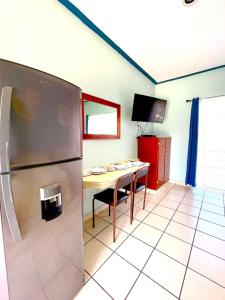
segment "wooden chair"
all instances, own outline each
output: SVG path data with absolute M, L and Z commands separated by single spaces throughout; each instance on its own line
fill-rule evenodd
M 113 209 L 113 241 L 114 243 L 116 239 L 115 236 L 115 228 L 116 212 L 116 208 L 119 204 L 128 199 L 129 195 L 128 194 L 124 192 L 119 190 L 125 186 L 129 186 L 131 193 L 130 211 L 133 212 L 133 189 L 134 173 L 129 173 L 129 174 L 122 176 L 116 181 L 114 189 L 110 188 L 109 188 L 94 195 L 92 204 L 93 223 L 93 227 L 95 227 L 95 200 L 97 200 L 109 205 L 109 216 L 110 214 L 110 208 L 112 205 Z M 133 215 L 131 212 L 130 214 L 130 224 L 132 224 L 133 219 Z
M 147 188 L 148 171 L 149 167 L 147 166 L 144 167 L 136 171 L 135 174 L 134 182 L 133 187 L 133 205 L 132 210 L 134 207 L 134 203 L 135 193 L 136 193 L 144 189 L 144 194 L 143 209 L 145 209 L 146 192 Z M 145 177 L 144 182 L 143 184 L 141 181 L 137 181 L 142 178 Z M 129 186 L 126 186 L 125 189 L 127 191 L 131 191 Z M 133 210 L 132 212 L 132 217 L 133 215 Z

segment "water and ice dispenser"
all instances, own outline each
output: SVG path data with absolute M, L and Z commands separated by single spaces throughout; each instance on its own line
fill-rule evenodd
M 61 189 L 61 184 L 58 183 L 40 188 L 40 195 L 42 214 L 42 219 L 46 221 L 49 221 L 57 217 L 62 214 L 62 208 Z

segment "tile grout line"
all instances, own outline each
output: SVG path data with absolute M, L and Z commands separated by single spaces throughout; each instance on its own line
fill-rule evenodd
M 203 220 L 209 222 L 209 223 L 217 225 L 222 227 L 225 228 L 225 225 L 222 225 L 211 221 L 207 219 L 205 219 L 201 217 L 198 218 L 201 220 Z
M 204 203 L 207 204 L 218 207 L 223 208 L 224 208 L 224 204 L 223 200 L 218 199 L 214 199 L 214 200 L 218 200 L 222 201 L 223 205 L 222 206 L 211 202 L 207 202 L 205 199 Z
M 120 247 L 130 236 L 135 239 L 139 241 L 153 249 L 152 252 L 154 249 L 155 248 L 153 247 L 147 243 L 143 241 L 137 237 L 134 236 L 130 234 L 128 234 L 128 238 L 127 236 L 122 243 L 114 250 L 107 245 L 96 237 L 95 239 L 101 243 L 112 251 L 119 256 L 124 260 L 134 267 L 139 271 L 141 270 L 139 269 L 125 258 L 120 255 L 120 254 L 116 252 Z M 186 264 L 182 263 L 174 258 L 173 258 L 167 254 L 162 251 L 158 249 L 155 249 L 156 250 L 159 252 L 181 264 L 186 267 Z M 191 245 L 191 244 L 187 242 L 165 232 L 166 233 L 163 233 L 163 231 L 158 229 L 154 227 L 152 227 L 160 231 L 164 234 L 167 234 L 189 245 Z M 150 225 L 146 224 L 147 226 L 151 227 Z M 211 253 L 208 252 L 210 255 Z M 199 249 L 203 250 L 200 248 L 199 248 Z M 198 248 L 197 246 L 196 248 Z M 208 251 L 204 251 L 206 252 Z
M 141 223 L 141 222 L 139 223 L 137 227 L 136 227 L 129 233 L 123 230 L 118 227 L 116 228 L 124 232 L 128 235 L 123 242 L 119 245 L 118 246 L 115 250 L 113 250 L 108 246 L 106 245 L 101 241 L 97 238 L 97 234 L 98 235 L 111 225 L 113 224 L 108 222 L 110 224 L 107 226 L 102 230 L 94 236 L 92 236 L 93 238 L 91 240 L 95 239 L 105 246 L 106 247 L 112 251 L 112 253 L 101 265 L 92 275 L 86 270 L 85 270 L 94 280 L 94 277 L 93 277 L 98 271 L 109 259 L 114 253 L 118 255 L 116 252 L 117 249 L 128 239 L 131 234 Z M 125 215 L 125 212 L 120 215 L 120 216 Z M 97 284 L 101 286 L 99 283 Z M 139 268 L 138 271 L 140 272 Z M 128 208 L 127 212 L 129 210 Z M 99 217 L 99 218 L 103 219 L 100 217 Z M 89 242 L 90 241 L 86 242 L 89 243 Z M 104 218 L 103 220 L 105 221 Z M 122 258 L 121 255 L 120 257 Z M 123 259 L 126 261 L 124 258 Z M 128 263 L 130 264 L 129 261 Z M 131 265 L 133 266 L 132 263 Z M 156 205 L 158 205 L 157 203 Z
M 197 229 L 198 224 L 201 211 L 201 207 L 199 213 L 199 214 L 197 222 L 196 227 L 192 241 L 191 247 L 188 259 L 186 266 L 185 272 L 184 275 L 183 280 L 180 291 L 179 298 L 180 299 L 183 289 L 184 284 L 186 277 L 187 272 L 189 263 L 190 261 L 191 256 L 193 247 L 194 246 L 194 242 Z M 202 199 L 201 206 L 202 208 L 202 203 L 204 198 L 205 192 L 204 190 L 203 198 Z
M 153 250 L 149 256 L 141 271 L 139 275 L 133 284 L 130 290 L 125 298 L 125 300 L 126 300 L 129 295 L 131 291 L 135 285 L 138 279 L 142 273 L 145 275 L 145 273 L 143 273 L 143 271 L 145 267 L 152 255 L 155 250 L 159 251 L 156 248 L 158 244 L 166 230 L 170 223 L 177 210 L 178 209 L 174 210 L 174 214 L 172 215 L 170 220 L 164 230 L 163 230 L 161 235 L 155 246 L 154 245 Z M 176 297 L 178 300 L 178 297 L 171 292 L 166 289 L 166 288 L 162 286 L 163 288 L 164 289 L 172 295 Z M 174 186 L 173 186 L 161 200 L 172 190 Z M 188 191 L 186 191 L 183 196 L 182 198 L 181 196 L 181 202 L 182 200 L 187 192 Z M 157 284 L 161 286 L 161 285 L 156 282 Z M 148 277 L 152 280 L 149 276 Z M 159 204 L 161 202 L 160 200 Z
M 225 215 L 225 191 L 223 194 L 223 198 L 224 210 L 224 217 Z
M 99 234 L 105 230 L 108 227 L 112 224 L 100 217 L 98 217 L 109 223 L 109 225 L 107 226 L 102 230 L 94 236 L 93 236 L 88 232 L 92 237 L 92 239 L 86 243 L 86 244 L 90 242 L 91 240 L 95 239 L 112 251 L 112 253 L 101 265 L 92 275 L 86 270 L 85 271 L 89 274 L 90 278 L 89 279 L 85 284 L 92 278 L 105 292 L 105 289 L 98 283 L 94 277 L 94 276 L 98 271 L 109 259 L 113 254 L 115 254 L 119 256 L 124 260 L 134 267 L 140 272 L 140 270 L 134 266 L 129 262 L 118 254 L 116 251 L 131 235 L 131 234 L 142 222 L 139 223 L 137 227 L 136 227 L 129 233 L 117 227 L 117 229 L 118 229 L 128 234 L 128 235 L 123 242 L 119 245 L 118 246 L 115 250 L 113 250 L 108 246 L 106 245 L 101 241 L 97 238 L 96 238 L 98 234 Z M 125 215 L 126 212 L 125 212 L 120 215 L 120 216 Z M 106 293 L 113 299 L 111 295 L 108 294 L 108 292 Z M 146 217 L 151 213 L 149 211 L 149 213 Z M 159 203 L 153 208 L 154 209 Z M 160 202 L 162 200 L 161 198 Z M 128 208 L 127 212 L 129 210 Z M 142 200 L 138 201 L 139 202 Z M 148 246 L 150 246 L 149 244 Z
M 217 285 L 223 288 L 224 290 L 225 288 L 225 286 L 224 286 L 213 280 L 209 278 L 203 274 L 202 274 L 195 270 L 189 267 L 188 268 L 188 269 L 203 277 L 209 281 L 212 282 Z
M 116 248 L 116 250 L 115 250 L 113 250 L 106 245 L 102 242 L 100 240 L 96 239 L 96 236 L 103 231 L 108 227 L 110 227 L 108 226 L 112 224 L 110 222 L 109 225 L 102 230 L 95 236 L 92 238 L 97 240 L 112 251 L 112 253 L 101 265 L 93 274 L 94 275 L 90 275 L 91 274 L 86 271 L 88 270 L 84 270 L 94 279 L 94 277 L 93 277 L 104 264 L 111 258 L 114 253 L 117 255 L 119 255 L 116 252 L 117 249 L 124 243 L 133 232 L 142 222 L 140 222 L 137 227 L 133 228 L 135 229 L 133 230 L 129 233 L 126 232 L 128 235 L 126 239 Z M 163 197 L 153 209 L 157 206 L 162 199 L 166 196 L 166 193 Z M 137 278 L 138 279 L 141 273 L 141 271 L 140 270 L 136 268 L 140 273 Z M 167 192 L 171 190 L 174 187 L 172 186 Z M 102 288 L 100 284 L 98 282 L 98 285 Z M 144 219 L 149 215 L 150 214 L 148 214 Z M 128 262 L 131 266 L 133 264 L 131 264 Z M 127 294 L 126 298 L 128 296 Z M 120 227 L 119 229 L 121 230 Z M 153 248 L 153 250 L 152 253 L 154 250 Z M 123 259 L 126 261 L 124 258 Z M 131 288 L 132 289 L 133 285 Z M 124 212 L 123 214 L 125 214 Z M 150 246 L 149 244 L 148 246 Z
M 225 243 L 225 239 L 219 238 L 218 236 L 214 236 L 214 235 L 208 233 L 201 230 L 197 229 L 197 231 L 207 235 L 211 237 L 213 237 L 221 241 L 224 241 Z M 217 225 L 216 223 L 215 225 Z
M 191 229 L 195 231 L 201 232 L 202 233 L 206 235 L 222 241 L 225 241 L 225 240 L 222 239 L 209 234 L 201 231 L 197 229 L 186 225 L 175 221 L 172 219 L 170 220 L 166 218 L 167 220 L 172 221 L 179 224 Z M 174 238 L 189 245 L 192 245 L 192 243 L 190 243 L 170 233 L 167 232 L 163 233 L 173 237 Z M 220 257 L 195 245 L 194 246 L 194 247 L 204 251 L 205 252 L 214 256 L 220 259 L 225 260 L 225 258 Z M 143 222 L 144 224 L 149 226 L 160 231 L 162 231 L 162 230 L 157 228 L 153 226 Z M 146 244 L 146 245 L 153 247 L 140 239 L 134 236 L 133 237 Z M 173 258 L 175 260 L 185 266 L 187 265 L 180 262 Z M 160 252 L 166 255 L 165 253 L 157 249 Z M 197 228 L 197 225 L 196 226 Z M 170 256 L 168 255 L 171 258 Z
M 98 287 L 99 285 L 101 289 L 104 290 L 105 293 L 113 300 L 115 299 L 102 287 L 90 273 L 85 270 L 88 274 L 90 277 L 85 283 L 84 285 L 85 285 L 89 282 L 87 281 L 90 281 L 90 279 L 94 280 L 97 285 L 98 283 Z
M 105 292 L 105 290 L 101 286 L 93 277 L 94 275 L 104 264 L 114 253 L 121 257 L 123 259 L 132 266 L 137 269 L 140 273 L 133 285 L 128 293 L 126 297 L 127 298 L 130 292 L 136 283 L 141 273 L 139 269 L 132 264 L 117 253 L 116 252 L 119 247 L 131 236 L 136 239 L 139 240 L 139 239 L 133 236 L 132 235 L 133 231 L 142 223 L 146 223 L 142 222 L 152 213 L 154 214 L 152 211 L 154 210 L 167 195 L 172 189 L 173 189 L 174 185 L 170 189 L 166 191 L 166 193 L 156 205 L 148 213 L 142 220 L 143 221 L 137 220 L 140 222 L 136 228 L 134 228 L 134 230 L 129 233 L 119 228 L 121 230 L 127 233 L 128 235 L 126 239 L 114 250 L 113 250 L 95 237 L 99 234 L 112 224 L 107 221 L 103 219 L 105 221 L 110 224 L 108 224 L 102 231 L 100 231 L 97 235 L 93 236 L 88 232 L 92 237 L 92 239 L 91 240 L 95 238 L 104 245 L 109 248 L 113 252 L 110 256 L 100 267 L 93 275 L 91 275 L 86 271 L 90 276 L 91 279 L 92 277 Z M 166 229 L 172 220 L 173 217 L 177 210 L 178 209 L 176 209 L 174 213 L 170 219 L 166 218 L 166 219 L 170 220 L 163 232 L 154 248 L 149 245 L 141 240 L 140 241 L 153 248 L 151 254 L 153 253 L 158 244 L 161 239 L 163 234 L 164 234 Z M 189 268 L 189 269 L 211 281 L 214 282 L 214 281 L 201 274 L 196 271 Z M 184 224 L 180 223 L 182 225 L 186 226 L 195 230 L 195 234 L 196 234 L 198 222 L 197 221 L 196 227 L 195 229 Z M 181 199 L 177 208 L 180 206 L 181 203 L 182 205 L 182 200 L 185 196 L 187 194 L 188 190 L 186 192 Z M 221 259 L 223 259 L 198 247 L 195 247 L 204 251 Z M 171 258 L 172 260 L 173 258 L 164 253 L 159 250 L 156 250 Z M 143 270 L 149 259 L 151 255 L 150 255 L 142 269 Z M 122 213 L 121 216 L 126 214 L 129 210 L 128 208 L 128 210 Z M 198 221 L 200 220 L 199 215 L 200 217 L 201 208 L 199 212 Z M 223 227 L 222 225 L 211 222 L 209 222 L 217 225 Z M 195 235 L 194 234 L 191 251 L 192 249 Z M 173 295 L 172 293 L 162 286 L 164 289 Z M 148 224 L 145 225 L 147 225 L 151 227 L 156 228 L 155 227 Z M 148 275 L 144 274 L 148 277 L 155 282 L 155 280 L 151 279 Z M 175 259 L 174 260 L 181 264 L 184 265 Z M 201 202 L 201 206 L 202 208 L 203 199 Z M 222 287 L 221 285 L 216 282 L 215 283 Z M 159 286 L 161 286 L 160 284 L 156 282 Z M 205 234 L 209 235 L 209 234 L 202 232 Z M 213 236 L 211 237 L 218 238 L 214 236 Z M 113 299 L 108 293 L 107 294 Z M 170 209 L 172 208 L 168 207 L 166 207 Z M 162 216 L 160 216 L 164 218 L 166 217 Z M 184 242 L 186 241 L 180 240 Z M 158 228 L 155 229 L 159 230 Z M 138 201 L 139 202 L 142 200 Z M 173 201 L 176 202 L 178 201 Z M 189 257 L 190 259 L 190 254 Z M 182 287 L 181 290 L 182 292 Z
M 126 239 L 114 250 L 113 249 L 113 253 L 114 253 L 119 256 L 132 266 L 136 268 L 139 272 L 140 270 L 128 261 L 119 255 L 116 251 L 123 243 L 143 221 L 144 219 L 148 217 L 151 212 L 152 214 L 152 211 L 156 206 L 160 204 L 161 201 L 165 198 L 169 191 L 169 189 L 167 192 L 155 206 L 151 211 L 147 211 L 149 212 L 142 221 L 138 220 L 140 222 L 139 224 L 132 232 L 128 233 L 126 232 L 128 235 Z M 101 232 L 99 232 L 96 236 L 92 237 L 95 238 L 100 242 L 107 247 L 112 251 L 112 249 L 110 248 L 102 242 L 95 237 Z M 110 224 L 102 230 L 104 230 L 110 225 L 112 224 L 108 222 L 108 221 L 104 220 Z M 127 211 L 121 214 L 121 216 L 127 213 L 129 209 Z M 142 242 L 151 247 L 151 246 L 141 240 L 140 241 Z M 137 239 L 138 241 L 139 239 L 133 236 L 132 237 Z M 158 250 L 160 252 L 164 254 L 165 256 L 166 254 Z M 171 221 L 174 215 L 173 215 L 170 220 Z M 181 199 L 179 203 L 183 202 L 182 201 Z M 145 224 L 147 225 L 151 227 L 149 224 Z M 174 188 L 172 186 L 172 188 L 170 190 Z M 160 216 L 164 218 L 166 217 Z M 119 229 L 123 231 L 123 230 L 119 228 Z M 199 274 L 199 273 L 195 271 L 195 272 Z M 206 278 L 210 280 L 210 279 L 206 277 Z M 155 229 L 159 230 L 158 228 Z M 167 255 L 169 258 L 170 256 Z M 93 274 L 94 275 L 97 271 Z M 161 284 L 156 283 L 159 285 Z M 183 224 L 182 224 L 182 225 L 186 226 Z M 92 278 L 94 277 L 92 276 L 91 276 Z M 185 195 L 184 193 L 184 195 L 183 198 Z M 168 224 L 169 225 L 170 221 Z M 154 247 L 153 250 L 154 252 Z M 87 273 L 89 274 L 88 271 Z M 163 288 L 166 290 L 164 287 Z M 187 227 L 189 227 L 188 225 Z M 185 242 L 184 240 L 183 242 Z M 179 262 L 177 261 L 179 263 L 181 262 Z M 161 237 L 160 238 L 161 240 Z M 174 260 L 176 261 L 175 259 Z
M 116 251 L 125 241 L 141 223 L 143 223 L 157 230 L 161 231 L 161 230 L 147 223 L 144 223 L 144 221 L 150 214 L 151 213 L 159 216 L 166 219 L 170 221 L 172 221 L 189 228 L 193 229 L 193 230 L 201 232 L 202 231 L 197 230 L 197 223 L 195 228 L 189 226 L 182 223 L 176 221 L 172 219 L 174 215 L 170 219 L 153 212 L 157 205 L 163 206 L 159 203 L 166 197 L 167 193 L 158 203 L 153 202 L 156 204 L 154 208 L 153 207 L 151 211 L 147 211 L 150 213 L 144 217 L 142 221 L 136 219 L 139 223 L 137 227 L 131 232 L 129 233 L 118 227 L 117 228 L 122 231 L 126 233 L 128 235 L 124 241 L 114 250 L 113 250 L 103 242 L 97 238 L 98 235 L 108 227 L 113 224 L 108 221 L 99 216 L 97 216 L 110 224 L 106 226 L 106 227 L 94 236 L 92 236 L 91 240 L 88 241 L 85 245 L 93 239 L 95 238 L 96 239 L 112 251 L 116 252 Z M 194 247 L 197 248 L 220 259 L 225 260 L 225 259 L 222 258 L 197 246 Z M 168 233 L 165 233 L 177 239 L 190 245 L 192 245 L 192 243 L 190 243 L 177 237 L 172 234 Z M 171 257 L 165 253 L 157 249 L 160 252 L 175 260 L 177 262 L 183 264 L 185 267 L 186 265 L 175 259 Z M 219 238 L 204 232 L 202 232 L 202 233 L 218 239 L 223 241 L 223 240 Z M 131 237 L 133 237 L 149 246 L 151 246 L 140 239 L 134 236 Z M 122 216 L 122 215 L 126 215 L 127 217 L 126 213 L 130 210 L 128 208 L 128 210 L 121 214 L 118 218 Z M 198 217 L 191 215 L 182 212 L 183 214 L 188 215 L 197 219 L 198 219 Z M 183 203 L 181 199 L 180 203 L 177 208 L 178 210 L 179 205 Z M 169 207 L 166 207 L 172 210 L 176 210 Z M 201 209 L 200 211 L 199 209 L 199 215 L 200 213 Z
M 201 209 L 201 210 L 215 214 L 215 215 L 224 216 L 224 214 L 214 212 L 214 211 L 207 210 L 205 209 Z M 219 207 L 219 206 L 218 205 L 218 207 Z M 221 206 L 221 208 L 222 208 L 222 207 Z
M 164 199 L 164 198 L 166 195 L 166 193 L 158 203 L 152 202 L 156 204 L 152 210 L 150 211 L 147 212 L 149 212 L 148 215 L 145 216 L 142 221 L 135 219 L 136 220 L 140 223 L 129 233 L 122 229 L 116 226 L 117 229 L 121 230 L 129 235 L 131 235 L 136 228 L 142 223 L 144 219 L 146 219 L 149 214 L 153 212 L 151 211 L 157 207 L 155 206 L 158 206 L 162 199 Z M 92 237 L 95 237 L 103 231 L 110 225 L 112 225 L 112 222 L 110 223 L 101 217 L 98 217 L 105 221 L 109 223 L 109 225 L 107 226 L 94 236 Z M 122 216 L 122 215 L 126 215 L 127 217 L 126 212 L 130 211 L 129 210 L 128 208 L 128 210 L 121 214 L 118 218 Z M 171 190 L 173 187 L 170 189 Z
M 198 217 L 195 216 L 182 211 L 180 211 L 176 209 L 177 211 L 186 215 L 197 218 L 198 220 L 198 218 L 200 219 L 216 225 L 223 227 L 225 227 L 225 225 L 222 225 L 211 221 L 207 219 L 204 219 L 201 217 L 200 216 Z M 222 216 L 224 215 L 214 213 L 214 212 L 203 210 L 205 209 L 201 209 L 204 211 L 214 214 L 215 215 Z M 156 212 L 155 214 L 157 214 Z M 183 225 L 185 225 L 184 223 Z
M 195 228 L 182 223 L 175 220 L 172 220 L 174 222 L 184 226 L 192 229 L 195 230 Z M 167 220 L 171 220 L 169 219 L 165 217 L 160 215 L 153 212 L 151 213 L 162 218 L 165 218 Z M 157 229 L 158 229 L 158 228 L 152 225 L 150 225 L 147 223 L 145 223 L 145 224 Z
M 192 227 L 177 221 L 173 219 L 172 221 L 179 224 L 192 229 L 195 230 L 195 227 Z
M 127 238 L 117 247 L 116 250 L 112 250 L 109 246 L 105 245 L 104 243 L 97 239 L 100 242 L 107 247 L 112 251 L 114 252 L 125 242 L 125 240 L 127 240 L 130 235 L 132 235 L 132 234 L 138 227 L 143 221 L 150 213 L 149 211 L 149 214 L 141 221 L 139 221 L 139 224 L 129 233 L 122 229 L 116 226 L 116 228 L 126 233 L 127 234 L 128 234 Z M 110 224 L 102 230 L 97 234 L 93 237 L 95 238 L 110 225 L 112 225 L 112 223 L 108 223 Z M 159 205 L 159 203 L 164 197 L 163 195 L 163 198 L 157 203 L 153 209 L 158 205 Z M 129 209 L 128 210 L 120 215 L 120 216 L 125 215 L 125 214 Z M 97 272 L 96 270 L 95 274 Z

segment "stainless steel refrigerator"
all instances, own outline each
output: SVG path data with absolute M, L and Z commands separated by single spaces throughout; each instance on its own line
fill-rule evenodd
M 82 222 L 82 175 L 81 104 L 81 91 L 78 87 L 58 78 L 31 68 L 0 59 L 0 92 L 1 96 L 0 109 L 0 251 L 0 300 L 72 300 L 83 285 L 83 245 Z

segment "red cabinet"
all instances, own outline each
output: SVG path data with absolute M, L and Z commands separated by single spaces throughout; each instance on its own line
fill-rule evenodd
M 142 161 L 149 162 L 150 164 L 149 172 L 148 177 L 148 183 L 147 187 L 151 189 L 156 189 L 169 180 L 170 160 L 171 137 L 138 137 L 138 158 Z

